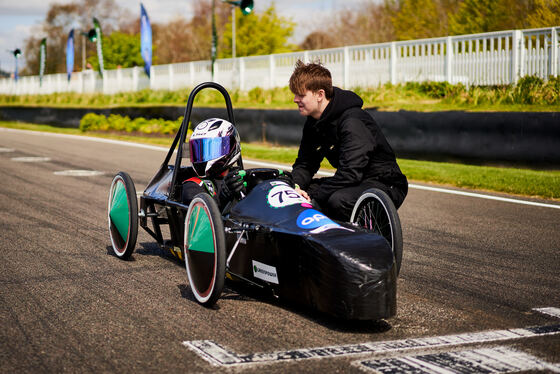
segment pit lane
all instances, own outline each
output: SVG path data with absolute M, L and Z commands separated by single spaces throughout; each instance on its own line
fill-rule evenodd
M 0 316 L 3 328 L 0 334 L 3 372 L 94 372 L 105 371 L 214 372 L 222 369 L 211 364 L 183 345 L 184 341 L 212 341 L 240 355 L 403 340 L 552 325 L 559 322 L 555 317 L 533 311 L 537 307 L 560 307 L 558 267 L 560 242 L 558 226 L 560 211 L 542 206 L 531 206 L 412 188 L 399 213 L 403 222 L 405 249 L 401 276 L 399 280 L 397 317 L 381 322 L 341 322 L 264 297 L 229 286 L 214 310 L 198 306 L 189 290 L 183 266 L 156 246 L 148 235 L 141 232 L 133 261 L 122 262 L 110 254 L 106 217 L 106 200 L 112 175 L 120 170 L 128 171 L 141 191 L 163 160 L 164 152 L 158 147 L 130 147 L 117 143 L 0 130 L 0 147 L 14 150 L 0 153 L 1 181 L 2 258 L 0 262 Z M 371 358 L 367 356 L 318 360 L 294 360 L 266 366 L 245 366 L 234 369 L 246 372 L 363 372 Z M 502 347 L 534 357 L 545 363 L 560 363 L 560 340 L 557 335 L 540 335 L 502 343 L 478 343 L 493 350 Z M 60 170 L 98 170 L 105 174 L 85 177 L 54 175 Z M 394 359 L 419 360 L 426 352 L 387 353 Z M 11 162 L 11 157 L 49 157 L 50 161 L 38 163 Z M 527 370 L 552 371 L 548 368 L 531 367 Z M 448 350 L 440 348 L 434 354 L 443 354 Z M 553 202 L 536 201 L 548 205 L 557 205 Z

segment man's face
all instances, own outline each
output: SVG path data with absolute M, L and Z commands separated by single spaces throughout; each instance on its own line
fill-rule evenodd
M 298 106 L 299 113 L 303 116 L 310 116 L 316 119 L 319 119 L 322 113 L 322 109 L 321 103 L 324 98 L 324 94 L 321 96 L 322 90 L 320 90 L 317 92 L 313 92 L 307 89 L 303 95 L 294 94 L 294 101 Z

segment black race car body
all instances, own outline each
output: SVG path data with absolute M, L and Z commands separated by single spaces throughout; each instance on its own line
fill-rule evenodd
M 349 319 L 377 319 L 391 317 L 396 313 L 396 269 L 391 248 L 383 237 L 350 224 L 334 221 L 315 209 L 283 181 L 271 180 L 260 183 L 224 217 L 229 249 L 239 237 L 243 240 L 238 246 L 229 264 L 229 270 L 255 282 L 265 283 L 281 298 L 312 307 L 334 316 Z

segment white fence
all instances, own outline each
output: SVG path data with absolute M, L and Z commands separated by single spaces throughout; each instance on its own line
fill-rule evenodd
M 373 87 L 389 82 L 395 84 L 410 81 L 445 81 L 470 85 L 495 85 L 515 83 L 522 76 L 535 75 L 545 79 L 560 74 L 560 27 L 506 31 L 438 38 L 364 45 L 281 54 L 215 60 L 213 80 L 228 88 L 247 90 L 257 87 L 266 88 L 287 86 L 289 78 L 298 59 L 306 61 L 319 60 L 331 71 L 334 84 L 341 87 Z M 70 91 L 83 93 L 102 92 L 107 94 L 150 88 L 156 90 L 173 90 L 194 86 L 202 82 L 212 80 L 210 60 L 193 62 L 151 66 L 151 79 L 138 67 L 127 69 L 105 70 L 103 80 L 96 72 L 90 71 L 74 73 L 69 83 L 65 74 L 45 75 L 41 85 L 38 76 L 21 77 L 17 83 L 12 79 L 0 79 L 0 94 L 45 94 Z

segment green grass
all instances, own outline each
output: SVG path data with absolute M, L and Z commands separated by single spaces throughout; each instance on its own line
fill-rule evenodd
M 560 200 L 560 170 L 537 170 L 500 167 L 478 166 L 453 163 L 399 159 L 398 162 L 403 172 L 411 182 L 415 181 L 489 191 L 503 192 L 510 194 Z M 77 129 L 71 128 L 60 128 L 52 126 L 13 122 L 0 122 L 1 127 L 79 135 L 83 135 L 159 145 L 165 147 L 169 147 L 173 139 L 172 137 L 146 136 L 139 136 L 92 132 L 84 133 Z M 291 165 L 295 160 L 297 153 L 297 147 L 281 147 L 262 144 L 250 144 L 244 143 L 242 149 L 244 158 L 251 159 L 266 160 Z M 322 166 L 326 169 L 332 169 L 325 161 Z

